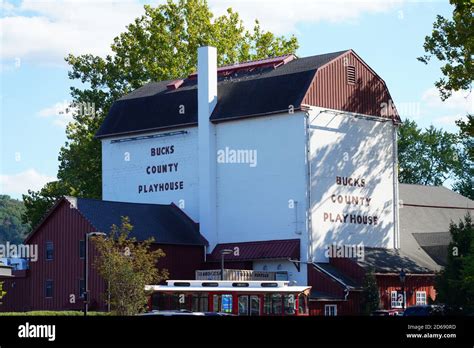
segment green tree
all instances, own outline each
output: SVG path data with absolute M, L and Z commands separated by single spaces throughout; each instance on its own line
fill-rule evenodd
M 462 152 L 459 148 L 459 144 L 457 135 L 436 128 L 432 126 L 424 130 L 418 127 L 415 121 L 405 120 L 399 128 L 398 148 L 399 172 L 399 179 L 401 183 L 432 185 L 441 185 L 450 177 L 454 177 L 462 172 L 463 168 L 462 163 L 463 157 Z
M 474 200 L 474 190 L 473 186 L 474 170 L 474 119 L 473 115 L 468 115 L 466 120 L 455 121 L 459 128 L 459 132 L 458 136 L 461 146 L 460 167 L 457 176 L 457 178 L 453 185 L 454 190 L 467 197 Z
M 41 221 L 45 214 L 53 205 L 58 198 L 63 195 L 73 195 L 73 190 L 65 186 L 63 182 L 59 181 L 54 181 L 46 184 L 41 190 L 36 192 L 28 189 L 28 194 L 23 195 L 23 200 L 25 208 L 26 208 L 22 215 L 22 222 L 28 224 L 34 228 Z
M 474 311 L 474 292 L 472 286 L 474 282 L 474 232 L 471 217 L 469 213 L 464 219 L 457 224 L 451 222 L 450 229 L 452 240 L 448 248 L 448 254 L 447 265 L 440 273 L 436 280 L 435 285 L 437 293 L 436 302 L 444 303 L 455 308 L 461 308 L 465 311 Z
M 298 47 L 297 39 L 293 36 L 287 39 L 283 37 L 276 37 L 273 33 L 262 30 L 257 20 L 252 31 L 245 29 L 238 14 L 229 8 L 223 16 L 214 18 L 206 2 L 201 0 L 180 0 L 176 2 L 170 1 L 157 7 L 145 6 L 143 15 L 127 26 L 127 30 L 116 37 L 111 46 L 113 54 L 102 57 L 87 54 L 78 56 L 70 55 L 65 59 L 72 69 L 68 73 L 70 80 L 80 80 L 84 87 L 71 87 L 71 94 L 76 111 L 73 116 L 74 121 L 69 124 L 66 131 L 67 141 L 60 150 L 58 178 L 60 182 L 60 188 L 47 186 L 38 192 L 29 192 L 23 199 L 28 200 L 26 220 L 31 221 L 44 214 L 58 195 L 65 193 L 71 195 L 92 198 L 101 198 L 101 144 L 94 136 L 114 101 L 133 90 L 149 82 L 184 77 L 197 69 L 197 47 L 204 45 L 214 45 L 218 51 L 218 63 L 221 65 L 295 52 Z
M 474 115 L 467 115 L 467 120 L 459 120 L 455 122 L 459 128 L 459 136 L 465 144 L 465 147 L 468 151 L 469 161 L 474 162 Z
M 377 284 L 375 275 L 373 270 L 369 270 L 366 274 L 364 278 L 363 287 L 361 307 L 361 313 L 365 315 L 369 315 L 380 307 L 380 301 L 379 290 Z
M 435 84 L 438 89 L 443 100 L 449 98 L 453 91 L 464 90 L 470 90 L 472 87 L 472 82 L 474 74 L 474 66 L 473 62 L 474 52 L 474 19 L 473 14 L 474 6 L 474 2 L 467 0 L 450 0 L 450 4 L 454 6 L 452 19 L 447 19 L 438 15 L 433 25 L 433 30 L 431 35 L 425 37 L 425 41 L 423 46 L 426 54 L 418 59 L 427 65 L 432 55 L 445 64 L 441 67 L 441 71 L 444 77 L 440 78 Z
M 5 282 L 0 282 L 0 304 L 2 304 L 2 302 L 1 302 L 3 298 L 3 297 L 8 293 L 3 290 L 3 283 Z
M 95 265 L 101 277 L 109 284 L 108 289 L 108 295 L 110 295 L 110 305 L 113 313 L 119 315 L 134 315 L 138 313 L 143 312 L 147 303 L 147 295 L 145 291 L 145 285 L 155 284 L 160 282 L 168 277 L 168 270 L 158 270 L 157 265 L 158 259 L 165 256 L 164 252 L 160 249 L 152 250 L 153 238 L 140 242 L 129 236 L 133 227 L 127 217 L 122 217 L 121 227 L 113 225 L 110 233 L 107 238 L 101 237 L 94 238 L 94 245 L 99 252 L 99 256 L 96 261 Z
M 22 201 L 10 198 L 8 195 L 0 195 L 0 243 L 3 244 L 8 241 L 12 243 L 18 244 L 22 242 L 30 230 L 30 225 L 26 223 L 22 223 L 22 216 L 25 212 L 25 207 Z

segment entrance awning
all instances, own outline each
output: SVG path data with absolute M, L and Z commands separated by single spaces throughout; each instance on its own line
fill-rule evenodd
M 231 261 L 249 261 L 267 259 L 287 259 L 300 260 L 300 239 L 286 239 L 284 240 L 258 241 L 234 243 L 229 243 L 217 244 L 213 251 L 208 257 L 208 261 L 220 261 L 221 257 L 221 251 L 228 248 L 234 252 L 225 256 L 226 262 Z

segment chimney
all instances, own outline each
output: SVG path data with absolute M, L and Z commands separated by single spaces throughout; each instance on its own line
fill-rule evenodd
M 215 47 L 207 46 L 198 48 L 198 153 L 199 167 L 198 171 L 199 179 L 199 216 L 200 232 L 209 242 L 209 247 L 211 251 L 218 242 L 217 229 L 216 204 L 216 138 L 215 127 L 210 121 L 210 117 L 217 103 L 217 52 Z

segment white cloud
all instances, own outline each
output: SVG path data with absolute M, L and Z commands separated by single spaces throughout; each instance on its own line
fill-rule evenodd
M 48 176 L 44 174 L 39 173 L 34 169 L 29 169 L 27 170 L 16 174 L 8 175 L 0 175 L 0 192 L 16 197 L 21 197 L 21 194 L 26 194 L 29 189 L 36 191 L 40 189 L 48 182 L 58 180 L 54 177 Z
M 2 43 L 2 60 L 4 64 L 19 58 L 37 63 L 64 64 L 63 58 L 69 53 L 78 54 L 90 53 L 103 56 L 110 53 L 110 45 L 114 37 L 125 30 L 126 26 L 143 13 L 143 4 L 136 0 L 46 0 L 40 1 L 24 0 L 17 7 L 7 2 L 2 2 L 2 7 L 8 9 L 0 20 L 0 39 Z M 252 28 L 254 20 L 258 18 L 263 28 L 281 34 L 295 32 L 297 24 L 324 21 L 334 22 L 355 21 L 364 13 L 375 14 L 395 9 L 400 6 L 402 0 L 311 0 L 241 0 L 237 1 L 223 0 L 210 0 L 209 4 L 213 12 L 217 15 L 223 14 L 227 8 L 231 7 L 238 12 L 246 25 Z M 151 1 L 155 5 L 165 0 Z
M 228 7 L 232 7 L 240 15 L 247 27 L 252 27 L 255 19 L 258 19 L 261 25 L 264 29 L 272 31 L 278 34 L 292 33 L 296 31 L 296 24 L 322 22 L 322 21 L 335 23 L 342 22 L 352 22 L 356 21 L 364 14 L 377 14 L 400 8 L 404 0 L 289 0 L 210 0 L 209 3 L 214 13 L 218 15 L 223 14 Z
M 474 103 L 473 92 L 469 93 L 468 91 L 459 91 L 453 92 L 452 96 L 443 102 L 440 97 L 439 92 L 436 87 L 431 87 L 424 92 L 422 96 L 422 101 L 428 106 L 434 108 L 439 108 L 455 110 L 459 110 L 465 112 L 469 112 L 474 113 Z
M 439 128 L 440 127 L 447 131 L 454 132 L 458 131 L 455 121 L 466 118 L 467 113 L 474 114 L 474 92 L 462 91 L 453 92 L 451 97 L 444 101 L 441 100 L 439 92 L 437 88 L 433 86 L 428 88 L 422 92 L 419 98 L 404 102 L 400 101 L 396 103 L 397 110 L 403 119 L 408 118 L 416 121 L 423 128 L 432 125 Z
M 438 117 L 434 119 L 434 123 L 435 123 L 442 126 L 451 126 L 455 125 L 455 121 L 462 120 L 460 119 L 465 120 L 467 119 L 466 114 L 454 114 L 456 115 L 451 115 Z
M 452 96 L 443 102 L 439 96 L 439 92 L 435 87 L 431 87 L 422 94 L 421 101 L 421 118 L 430 118 L 435 125 L 454 129 L 456 120 L 463 119 L 465 118 L 467 113 L 474 114 L 474 97 L 472 92 L 462 91 L 453 92 Z
M 2 49 L 2 60 L 13 60 L 18 57 L 27 60 L 32 60 L 43 63 L 62 64 L 64 58 L 68 53 L 79 54 L 90 53 L 102 56 L 110 52 L 110 46 L 115 36 L 124 31 L 126 26 L 143 13 L 143 5 L 134 0 L 117 0 L 83 1 L 75 0 L 57 1 L 53 0 L 39 1 L 25 0 L 5 17 L 0 18 Z

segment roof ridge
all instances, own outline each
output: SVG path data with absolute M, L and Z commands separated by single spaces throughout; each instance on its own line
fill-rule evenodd
M 251 60 L 243 61 L 234 63 L 226 64 L 217 67 L 220 68 L 224 68 L 237 67 L 240 65 L 251 63 L 255 63 L 260 62 L 271 59 L 277 59 L 291 56 L 292 54 L 295 58 L 299 59 L 298 58 L 295 53 L 287 53 L 289 54 L 285 54 L 277 56 L 270 56 L 263 58 Z
M 159 206 L 168 206 L 168 207 L 172 206 L 172 203 L 168 204 L 164 204 L 139 202 L 132 202 L 114 201 L 94 198 L 76 197 L 70 196 L 65 196 L 65 197 L 69 202 L 69 198 L 85 200 L 103 202 L 107 203 L 122 204 L 140 205 Z

